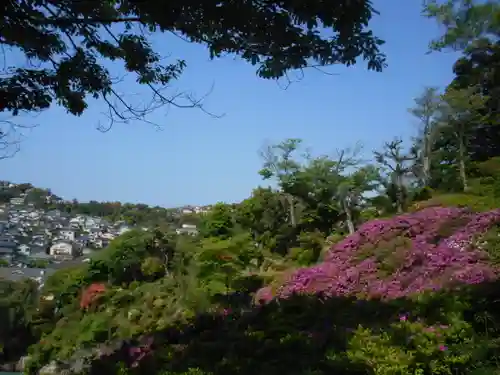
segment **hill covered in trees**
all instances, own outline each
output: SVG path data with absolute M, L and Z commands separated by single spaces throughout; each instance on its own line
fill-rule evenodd
M 59 210 L 64 213 L 72 215 L 86 215 L 105 218 L 112 222 L 120 221 L 124 221 L 131 225 L 136 225 L 146 227 L 163 226 L 161 227 L 176 226 L 183 223 L 197 223 L 199 214 L 209 209 L 211 207 L 194 207 L 189 206 L 174 208 L 166 208 L 158 206 L 150 206 L 146 204 L 139 204 L 115 202 L 100 202 L 93 200 L 86 202 L 81 202 L 75 199 L 71 200 L 65 200 L 53 193 L 51 189 L 48 189 L 36 187 L 29 183 L 22 183 L 18 184 L 7 181 L 0 181 L 0 204 L 9 204 L 12 199 L 22 198 L 22 204 L 28 205 L 32 205 L 36 208 L 46 210 Z

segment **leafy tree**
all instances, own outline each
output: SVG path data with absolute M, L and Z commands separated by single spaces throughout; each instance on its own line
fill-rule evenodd
M 499 36 L 500 26 L 500 4 L 495 0 L 488 0 L 484 1 L 476 0 L 448 0 L 444 1 L 434 0 L 425 0 L 423 12 L 426 17 L 435 19 L 445 30 L 444 34 L 439 38 L 432 41 L 430 46 L 432 50 L 441 50 L 447 48 L 452 48 L 456 50 L 465 50 L 471 43 L 480 38 L 491 37 L 494 39 Z
M 208 213 L 202 218 L 201 229 L 201 234 L 206 237 L 211 237 L 228 238 L 233 234 L 234 230 L 234 224 L 232 210 L 230 206 L 220 202 L 213 206 L 209 213 Z
M 332 5 L 321 1 L 305 2 L 288 1 L 263 3 L 251 1 L 221 2 L 216 1 L 160 2 L 103 1 L 99 2 L 84 2 L 41 0 L 20 2 L 10 1 L 5 3 L 2 13 L 1 45 L 8 48 L 17 48 L 32 64 L 8 68 L 0 81 L 0 110 L 17 115 L 22 112 L 41 111 L 57 103 L 74 115 L 81 115 L 89 105 L 90 98 L 102 100 L 109 106 L 110 121 L 145 120 L 148 113 L 162 105 L 169 105 L 182 108 L 201 108 L 201 101 L 186 94 L 169 96 L 165 91 L 184 71 L 187 63 L 181 59 L 163 65 L 163 57 L 155 52 L 147 34 L 155 32 L 171 33 L 190 42 L 207 45 L 211 59 L 230 52 L 258 67 L 258 75 L 263 78 L 274 79 L 284 76 L 288 70 L 320 65 L 338 64 L 353 65 L 359 56 L 367 61 L 369 69 L 381 71 L 385 64 L 384 57 L 378 50 L 382 43 L 366 26 L 375 12 L 369 1 L 341 1 Z M 133 73 L 138 83 L 152 92 L 151 104 L 136 106 L 126 102 L 117 89 L 105 60 L 122 63 L 126 71 Z M 330 37 L 318 31 L 330 29 Z
M 280 244 L 276 244 L 276 238 L 288 228 L 286 207 L 283 204 L 280 193 L 270 188 L 259 187 L 253 190 L 251 196 L 240 203 L 235 211 L 235 216 L 236 220 L 244 230 L 249 231 L 253 238 L 261 247 L 265 247 L 271 251 L 276 250 L 276 247 L 281 248 Z
M 450 127 L 455 140 L 458 151 L 457 157 L 463 190 L 467 191 L 469 187 L 466 169 L 466 162 L 468 157 L 467 152 L 467 137 L 471 127 L 481 122 L 482 117 L 479 110 L 484 107 L 484 102 L 485 98 L 475 92 L 474 87 L 469 89 L 457 90 L 449 89 L 443 96 L 444 105 L 441 109 L 440 120 L 440 126 Z
M 299 194 L 301 200 L 305 205 L 303 211 L 302 228 L 310 232 L 318 230 L 326 235 L 331 232 L 343 214 L 349 230 L 354 228 L 353 220 L 354 198 L 354 186 L 348 182 L 347 171 L 356 167 L 361 163 L 358 157 L 360 146 L 351 149 L 339 150 L 336 157 L 322 156 L 314 158 L 309 158 L 308 162 L 303 166 L 298 176 Z
M 299 198 L 302 205 L 300 222 L 302 231 L 312 232 L 316 230 L 326 234 L 331 232 L 340 219 L 341 214 L 341 210 L 338 204 L 338 187 L 341 181 L 340 173 L 343 166 L 343 160 L 342 155 L 337 161 L 327 156 L 319 156 L 321 157 L 310 158 L 302 167 L 300 171 L 297 175 L 294 187 L 295 195 Z
M 86 278 L 87 282 L 107 282 L 114 285 L 127 285 L 135 281 L 142 281 L 145 279 L 150 279 L 154 275 L 160 278 L 171 264 L 173 257 L 172 239 L 167 238 L 158 230 L 150 231 L 132 230 L 113 240 L 107 248 L 101 251 L 91 259 L 87 272 Z M 153 267 L 153 263 L 158 263 L 160 268 Z
M 232 284 L 238 274 L 258 269 L 263 260 L 263 256 L 261 252 L 255 245 L 251 237 L 247 234 L 243 233 L 231 238 L 222 239 L 213 237 L 204 240 L 200 250 L 196 255 L 196 260 L 199 265 L 199 277 L 202 279 L 212 295 L 231 291 L 235 291 Z
M 455 90 L 468 89 L 474 88 L 475 92 L 488 97 L 481 112 L 483 117 L 481 123 L 469 128 L 468 142 L 469 157 L 471 161 L 484 161 L 492 157 L 500 155 L 500 131 L 498 117 L 500 106 L 498 98 L 500 91 L 498 68 L 500 59 L 500 53 L 498 36 L 500 35 L 500 4 L 493 0 L 482 1 L 476 0 L 458 0 L 440 1 L 433 0 L 425 2 L 424 13 L 429 17 L 436 19 L 445 31 L 442 37 L 432 42 L 431 49 L 438 50 L 450 47 L 462 51 L 464 55 L 458 59 L 453 68 L 455 77 L 448 88 Z
M 355 224 L 356 218 L 365 207 L 365 194 L 374 191 L 378 185 L 380 180 L 379 171 L 374 166 L 368 165 L 360 168 L 345 177 L 338 187 L 338 192 L 339 202 L 346 216 L 346 223 L 348 228 L 349 234 L 353 234 L 355 231 Z
M 413 165 L 412 163 L 415 159 L 414 155 L 404 151 L 402 139 L 397 138 L 390 142 L 386 142 L 384 146 L 383 151 L 374 153 L 376 162 L 380 164 L 386 171 L 386 180 L 385 182 L 388 195 L 393 197 L 396 205 L 397 211 L 400 213 L 404 211 L 407 193 L 407 181 L 413 169 Z
M 55 308 L 62 310 L 64 306 L 72 305 L 76 296 L 87 282 L 88 272 L 88 265 L 81 265 L 83 266 L 64 268 L 57 271 L 52 275 L 48 277 L 42 290 L 42 296 L 53 296 L 53 300 L 56 301 Z M 59 312 L 64 313 L 64 310 Z
M 468 147 L 470 155 L 470 159 L 476 161 L 484 161 L 492 157 L 500 156 L 500 129 L 499 125 L 500 102 L 499 98 L 500 92 L 500 74 L 498 73 L 500 68 L 500 42 L 482 39 L 475 42 L 464 51 L 464 55 L 458 59 L 454 66 L 455 79 L 450 83 L 450 89 L 458 90 L 474 88 L 475 93 L 483 96 L 484 102 L 484 108 L 477 108 L 483 117 L 481 122 L 470 128 Z
M 427 87 L 420 96 L 415 99 L 415 106 L 409 110 L 412 115 L 417 118 L 419 122 L 418 135 L 418 152 L 422 165 L 420 178 L 421 178 L 423 186 L 428 186 L 431 179 L 431 168 L 433 144 L 437 135 L 436 117 L 439 113 L 439 107 L 441 104 L 441 99 L 437 87 Z
M 259 172 L 265 181 L 274 177 L 278 185 L 281 189 L 289 211 L 289 218 L 291 226 L 295 227 L 297 224 L 296 201 L 294 195 L 290 192 L 290 188 L 294 185 L 294 179 L 301 166 L 299 162 L 293 158 L 298 150 L 302 142 L 301 139 L 290 138 L 278 144 L 269 146 L 264 149 L 261 154 L 264 160 L 263 168 Z
M 25 354 L 28 346 L 36 342 L 38 337 L 31 329 L 32 318 L 37 305 L 37 284 L 30 280 L 24 280 L 20 282 L 13 282 L 5 280 L 0 280 L 0 320 L 1 318 L 0 330 L 0 363 L 18 361 L 19 357 Z

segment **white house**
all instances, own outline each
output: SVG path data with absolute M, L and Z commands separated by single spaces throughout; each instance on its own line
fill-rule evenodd
M 75 230 L 71 228 L 62 228 L 59 230 L 58 237 L 64 240 L 70 241 L 74 241 L 75 239 Z
M 50 247 L 50 255 L 55 256 L 60 256 L 65 257 L 72 256 L 76 255 L 76 248 L 72 243 L 64 241 L 61 241 L 54 244 Z
M 20 197 L 14 197 L 16 198 L 11 198 L 10 203 L 13 205 L 20 205 L 24 204 L 25 200 L 24 198 Z
M 29 255 L 30 253 L 31 248 L 29 245 L 25 244 L 22 244 L 18 246 L 18 248 L 19 252 L 24 255 Z
M 189 224 L 183 224 L 181 228 L 176 229 L 176 233 L 179 235 L 186 234 L 195 236 L 198 234 L 198 230 L 196 226 L 197 225 Z
M 87 217 L 84 224 L 84 227 L 86 230 L 97 229 L 99 228 L 99 225 L 101 221 L 100 218 L 92 217 Z

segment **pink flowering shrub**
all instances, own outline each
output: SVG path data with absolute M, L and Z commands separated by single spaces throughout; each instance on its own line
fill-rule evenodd
M 478 239 L 492 227 L 500 222 L 500 209 L 481 213 L 473 213 L 466 209 L 453 207 L 430 207 L 414 213 L 405 214 L 388 219 L 373 220 L 362 225 L 357 232 L 334 245 L 326 255 L 324 262 L 314 266 L 300 269 L 294 272 L 274 294 L 266 289 L 259 291 L 257 300 L 266 301 L 274 297 L 286 298 L 294 294 L 311 294 L 322 293 L 327 296 L 352 295 L 392 299 L 427 290 L 434 290 L 456 285 L 460 283 L 474 284 L 495 279 L 497 271 L 490 261 L 488 255 L 478 243 Z

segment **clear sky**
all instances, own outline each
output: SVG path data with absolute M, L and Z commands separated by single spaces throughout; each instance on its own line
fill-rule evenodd
M 301 82 L 295 83 L 286 90 L 275 82 L 256 78 L 255 67 L 229 57 L 211 62 L 204 47 L 186 43 L 174 37 L 155 36 L 155 44 L 159 52 L 187 60 L 187 71 L 173 89 L 187 89 L 202 95 L 215 85 L 206 103 L 208 110 L 225 116 L 217 120 L 199 111 L 190 109 L 155 112 L 153 120 L 163 125 L 163 130 L 159 131 L 143 123 L 118 124 L 106 134 L 96 131 L 102 108 L 98 104 L 80 118 L 76 118 L 55 107 L 34 119 L 39 126 L 28 134 L 21 151 L 13 159 L 0 161 L 0 179 L 18 182 L 28 182 L 40 187 L 51 188 L 53 192 L 67 199 L 139 202 L 170 207 L 188 204 L 210 204 L 218 201 L 233 202 L 244 199 L 261 181 L 257 173 L 261 165 L 258 151 L 264 143 L 278 142 L 286 138 L 301 138 L 314 152 L 323 154 L 361 142 L 369 152 L 396 136 L 408 137 L 415 133 L 415 124 L 406 111 L 425 86 L 445 86 L 452 78 L 451 67 L 457 56 L 450 53 L 437 53 L 426 55 L 428 41 L 440 33 L 434 22 L 420 17 L 421 0 L 377 0 L 374 6 L 382 13 L 373 20 L 374 32 L 387 42 L 383 48 L 387 55 L 389 67 L 382 73 L 369 72 L 362 63 L 350 68 L 335 67 L 327 70 L 339 74 L 332 76 L 309 70 Z M 132 100 L 136 100 L 140 90 L 131 82 L 119 87 Z

